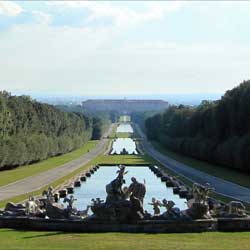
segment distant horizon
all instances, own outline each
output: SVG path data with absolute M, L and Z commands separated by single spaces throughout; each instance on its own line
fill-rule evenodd
M 4 90 L 14 95 L 28 95 L 32 96 L 51 97 L 55 96 L 60 97 L 74 97 L 72 96 L 81 97 L 91 98 L 95 97 L 99 98 L 103 97 L 104 99 L 112 97 L 115 97 L 115 99 L 126 98 L 140 97 L 141 96 L 145 97 L 150 96 L 155 96 L 174 95 L 176 96 L 181 95 L 191 96 L 208 95 L 217 95 L 226 93 L 224 92 L 195 92 L 191 93 L 179 92 L 180 93 L 174 92 L 159 93 L 149 94 L 123 94 L 119 93 L 115 94 L 98 94 L 100 93 L 92 94 L 71 93 L 65 92 L 55 91 L 51 92 L 43 91 L 9 91 L 5 89 Z
M 26 95 L 38 101 L 44 102 L 52 104 L 68 103 L 72 103 L 74 104 L 91 99 L 125 99 L 132 100 L 130 99 L 148 100 L 152 100 L 154 99 L 166 101 L 172 104 L 198 105 L 202 100 L 210 100 L 212 101 L 220 99 L 224 93 L 172 93 L 162 94 L 140 95 L 123 95 L 119 94 L 115 95 L 82 95 L 78 94 L 78 95 L 62 93 L 50 93 L 46 92 L 46 94 L 43 92 L 33 92 L 35 91 L 23 92 L 18 91 L 16 92 L 9 92 L 13 95 L 21 96 L 22 95 Z

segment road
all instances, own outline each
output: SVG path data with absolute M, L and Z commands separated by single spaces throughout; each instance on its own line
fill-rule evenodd
M 142 144 L 145 151 L 154 158 L 158 161 L 164 166 L 174 172 L 178 175 L 184 177 L 192 182 L 199 183 L 203 185 L 208 183 L 214 188 L 214 192 L 227 197 L 250 203 L 250 189 L 239 185 L 234 183 L 208 174 L 193 168 L 185 164 L 179 162 L 157 151 L 147 139 L 145 135 L 141 130 L 141 129 L 137 127 L 137 130 L 140 135 L 142 139 Z
M 67 175 L 81 167 L 89 162 L 93 159 L 98 155 L 102 153 L 109 140 L 105 138 L 113 131 L 114 124 L 112 124 L 107 132 L 103 136 L 94 149 L 80 157 L 74 160 L 64 164 L 60 166 L 38 174 L 33 176 L 27 177 L 23 179 L 17 181 L 4 186 L 0 187 L 0 200 L 9 199 L 13 197 L 25 194 L 38 190 L 47 185 Z

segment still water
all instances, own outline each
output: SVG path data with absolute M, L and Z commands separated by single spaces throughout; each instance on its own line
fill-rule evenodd
M 117 138 L 117 139 L 113 141 L 111 154 L 117 153 L 115 154 L 120 154 L 124 148 L 128 153 L 129 154 L 138 154 L 136 150 L 136 143 L 130 138 Z
M 117 127 L 116 132 L 119 133 L 133 133 L 133 129 L 131 125 L 128 123 L 122 123 Z
M 166 187 L 165 183 L 158 178 L 154 174 L 148 167 L 129 167 L 125 167 L 128 172 L 125 176 L 126 183 L 122 186 L 129 186 L 131 183 L 131 177 L 135 177 L 138 181 L 143 183 L 145 180 L 146 188 L 146 194 L 144 200 L 144 209 L 153 214 L 152 206 L 148 204 L 151 200 L 153 196 L 161 201 L 164 197 L 168 200 L 173 200 L 178 208 L 179 207 L 182 210 L 187 208 L 186 203 L 185 204 L 186 199 L 181 199 L 178 195 L 174 195 L 171 188 Z M 116 167 L 101 167 L 89 178 L 87 178 L 87 181 L 82 183 L 81 187 L 74 188 L 74 196 L 77 200 L 75 206 L 80 210 L 85 210 L 86 206 L 91 204 L 91 198 L 102 198 L 105 202 L 106 195 L 105 186 L 117 177 L 116 171 L 119 169 Z M 164 208 L 161 208 L 161 212 L 164 212 Z

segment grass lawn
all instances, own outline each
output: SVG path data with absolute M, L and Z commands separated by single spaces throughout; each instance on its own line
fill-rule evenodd
M 116 138 L 132 138 L 133 137 L 133 133 L 125 132 L 119 132 L 117 133 L 116 134 Z
M 166 250 L 164 249 L 188 250 L 249 250 L 250 240 L 250 232 L 242 233 L 221 233 L 217 232 L 205 233 L 181 234 L 140 234 L 118 233 L 103 233 L 87 234 L 51 232 L 40 232 L 18 231 L 7 229 L 0 229 L 0 249 L 4 250 L 72 250 L 70 249 L 79 250 L 142 250 Z
M 184 156 L 166 149 L 157 142 L 152 142 L 151 140 L 152 145 L 160 152 L 178 161 L 188 165 L 194 168 L 212 175 L 238 184 L 245 187 L 250 188 L 250 176 L 224 167 L 215 165 L 202 161 L 192 158 Z
M 0 186 L 3 186 L 16 181 L 23 178 L 34 175 L 59 166 L 75 159 L 81 156 L 94 148 L 98 142 L 99 141 L 90 141 L 85 144 L 85 145 L 78 149 L 66 154 L 50 158 L 41 162 L 29 165 L 22 166 L 15 169 L 3 171 L 0 171 Z
M 123 165 L 130 164 L 153 164 L 157 162 L 152 158 L 146 154 L 144 155 L 103 155 L 96 158 L 93 162 L 96 164 L 125 164 Z
M 119 117 L 119 122 L 130 122 L 131 121 L 131 117 L 128 115 L 123 115 Z
M 133 136 L 134 138 L 133 133 L 125 132 L 120 132 L 116 133 L 112 133 L 108 138 L 112 139 L 121 138 L 133 138 Z

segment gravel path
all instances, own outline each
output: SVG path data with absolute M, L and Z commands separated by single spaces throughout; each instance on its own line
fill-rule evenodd
M 80 157 L 76 159 L 64 164 L 60 166 L 38 174 L 33 176 L 27 177 L 10 184 L 0 187 L 0 200 L 3 200 L 28 193 L 34 191 L 38 190 L 43 187 L 67 175 L 81 167 L 86 164 L 93 159 L 98 155 L 102 153 L 108 141 L 109 140 L 105 138 L 112 132 L 114 125 L 112 124 L 108 131 L 104 134 L 102 139 L 99 142 L 94 149 Z
M 234 183 L 208 174 L 193 168 L 185 164 L 179 162 L 157 151 L 147 139 L 144 133 L 138 128 L 139 133 L 142 138 L 142 143 L 145 151 L 154 158 L 159 161 L 162 165 L 176 173 L 178 175 L 182 176 L 191 181 L 199 183 L 205 185 L 203 184 L 209 183 L 211 187 L 213 187 L 215 192 L 224 196 L 250 203 L 250 189 L 239 185 Z

